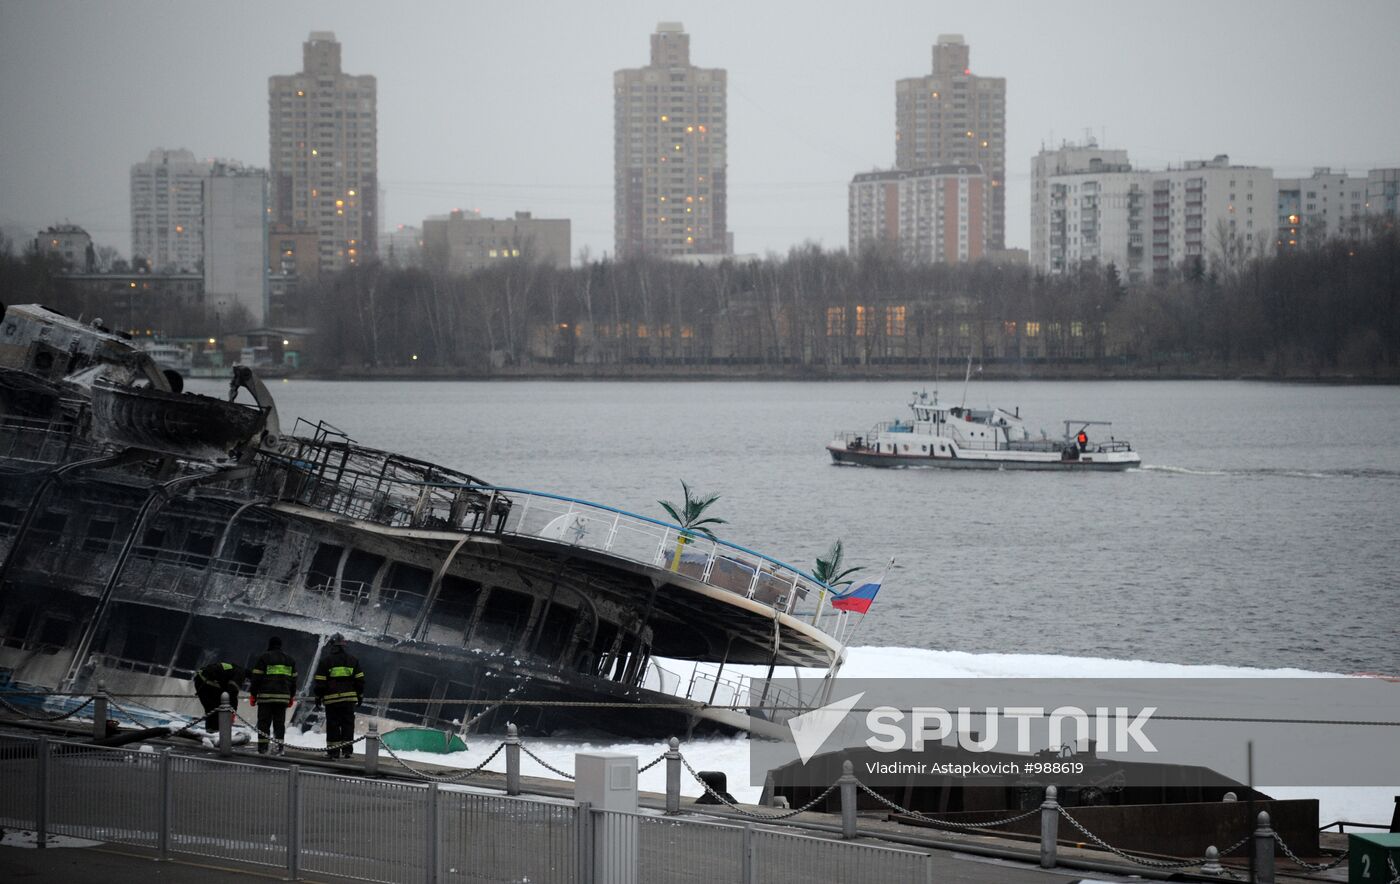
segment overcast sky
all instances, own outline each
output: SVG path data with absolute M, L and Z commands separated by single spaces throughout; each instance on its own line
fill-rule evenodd
M 1235 163 L 1271 166 L 1278 175 L 1308 174 L 1315 165 L 1362 174 L 1372 167 L 1400 166 L 1400 2 L 1195 2 L 934 2 L 930 0 L 641 2 L 634 0 L 475 2 L 204 2 L 0 0 L 0 223 L 31 229 L 67 220 L 87 228 L 100 243 L 130 252 L 129 168 L 155 147 L 188 148 L 197 155 L 268 165 L 267 78 L 301 70 L 301 45 L 312 29 L 336 32 L 346 72 L 378 77 L 379 168 L 386 224 L 413 224 L 460 206 L 503 218 L 518 210 L 573 220 L 573 247 L 599 255 L 613 250 L 612 71 L 649 63 L 649 37 L 659 21 L 681 21 L 690 35 L 693 64 L 727 69 L 729 78 L 729 221 L 738 253 L 780 252 L 810 239 L 831 249 L 847 246 L 847 184 L 854 174 L 894 163 L 894 81 L 930 72 L 930 48 L 941 33 L 961 33 L 970 45 L 973 73 L 1007 78 L 1007 240 L 1010 247 L 1029 245 L 1029 162 L 1039 147 L 1092 135 L 1148 169 L 1227 152 Z

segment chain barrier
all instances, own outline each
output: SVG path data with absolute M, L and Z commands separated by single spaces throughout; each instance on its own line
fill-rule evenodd
M 497 744 L 496 748 L 479 764 L 475 767 L 452 775 L 438 775 L 416 768 L 395 753 L 392 747 L 380 741 L 380 744 L 388 753 L 396 761 L 411 773 L 424 779 L 442 783 L 450 783 L 463 781 L 482 772 L 485 768 L 505 747 L 505 742 Z
M 12 704 L 0 696 L 0 704 L 12 712 L 28 720 L 39 722 L 52 723 L 68 719 L 93 703 L 94 698 L 90 697 L 83 703 L 66 712 L 52 716 L 42 715 L 33 715 L 23 709 Z
M 549 771 L 568 780 L 574 780 L 575 776 L 552 765 L 541 758 L 532 751 L 523 743 L 519 743 L 519 748 L 527 755 Z
M 1296 865 L 1310 872 L 1316 872 L 1325 871 L 1337 867 L 1348 859 L 1350 850 L 1342 852 L 1334 862 L 1323 864 L 1311 864 L 1301 859 L 1293 852 L 1282 838 L 1276 832 L 1272 835 L 1275 841 L 1289 859 Z
M 721 803 L 742 816 L 761 821 L 772 821 L 790 818 L 809 810 L 821 802 L 839 785 L 839 781 L 834 782 L 815 798 L 801 807 L 783 813 L 773 814 L 760 814 L 744 809 L 716 791 L 700 777 L 685 757 L 681 755 L 682 763 L 696 781 L 704 788 L 705 792 Z
M 1102 848 L 1130 862 L 1146 867 L 1160 869 L 1180 869 L 1197 866 L 1203 863 L 1203 858 L 1175 862 L 1150 860 L 1130 854 L 1111 845 L 1090 831 L 1081 824 L 1062 807 L 1058 807 L 1058 813 L 1090 840 Z M 1249 835 L 1243 840 L 1225 852 L 1230 853 L 1249 840 Z
M 638 775 L 645 772 L 663 761 L 667 759 L 667 752 L 663 752 L 650 762 L 638 768 Z
M 994 828 L 1025 820 L 1041 812 L 1039 807 L 1020 815 L 1007 819 L 976 823 L 966 823 L 936 819 L 915 811 L 904 808 L 876 791 L 857 779 L 857 785 L 859 789 L 894 811 L 917 818 L 935 825 L 952 827 L 958 829 L 977 830 Z

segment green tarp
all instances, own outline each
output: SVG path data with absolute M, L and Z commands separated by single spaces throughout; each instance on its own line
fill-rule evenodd
M 381 734 L 381 741 L 389 747 L 397 751 L 418 751 L 438 753 L 465 751 L 467 747 L 462 739 L 451 733 L 424 727 L 403 727 Z

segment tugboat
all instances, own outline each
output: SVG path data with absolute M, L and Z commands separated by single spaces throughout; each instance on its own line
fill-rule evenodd
M 817 702 L 824 680 L 813 678 L 811 697 L 752 692 L 733 666 L 840 668 L 844 642 L 798 615 L 799 601 L 822 598 L 831 588 L 790 564 L 665 522 L 564 496 L 492 484 L 465 472 L 365 446 L 323 422 L 282 434 L 272 396 L 249 368 L 235 366 L 228 400 L 191 394 L 124 335 L 31 304 L 0 309 L 0 677 L 62 691 L 87 691 L 100 679 L 114 696 L 136 697 L 187 694 L 191 673 L 210 660 L 251 661 L 276 634 L 308 679 L 328 635 L 342 633 L 368 675 L 365 719 L 444 728 L 464 735 L 517 724 L 524 733 L 590 732 L 649 739 L 700 732 L 785 734 L 784 716 Z M 194 712 L 193 700 L 167 702 L 170 711 Z
M 921 392 L 910 403 L 914 420 L 884 422 L 865 433 L 838 431 L 827 447 L 835 464 L 886 467 L 1095 471 L 1120 471 L 1140 466 L 1141 459 L 1128 442 L 1107 434 L 1110 422 L 1087 420 L 1065 420 L 1063 438 L 1031 437 L 1017 409 L 1011 412 L 994 407 L 985 410 L 939 404 L 936 396 Z

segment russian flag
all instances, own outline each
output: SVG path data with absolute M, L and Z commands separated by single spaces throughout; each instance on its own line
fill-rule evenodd
M 836 610 L 850 611 L 862 614 L 867 613 L 881 585 L 882 579 L 861 583 L 846 593 L 832 596 L 831 603 Z

